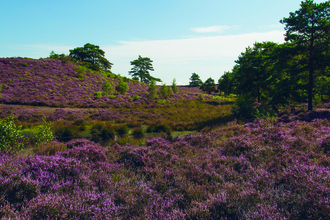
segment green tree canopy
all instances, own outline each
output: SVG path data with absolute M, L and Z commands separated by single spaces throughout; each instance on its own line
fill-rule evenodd
M 210 94 L 214 91 L 216 90 L 216 85 L 214 79 L 212 79 L 211 77 L 209 78 L 205 81 L 201 87 L 202 90 L 208 92 L 208 94 Z
M 306 0 L 303 2 L 301 2 L 301 8 L 293 13 L 294 12 L 290 12 L 290 16 L 281 20 L 280 23 L 285 24 L 285 31 L 286 29 L 285 40 L 287 41 L 294 42 L 300 47 L 297 47 L 297 53 L 299 53 L 306 56 L 307 61 L 306 63 L 308 70 L 309 74 L 308 81 L 308 110 L 313 110 L 313 103 L 314 73 L 317 68 L 317 62 L 325 49 L 329 49 L 330 27 L 330 3 L 329 1 L 322 3 L 316 3 L 312 0 Z
M 69 57 L 70 55 L 76 62 L 80 62 L 82 63 L 89 68 L 90 68 L 94 70 L 100 70 L 100 69 L 105 71 L 110 70 L 113 64 L 108 61 L 104 56 L 105 52 L 99 48 L 99 46 L 88 43 L 83 46 L 85 47 L 78 47 L 68 51 L 70 51 Z
M 133 78 L 140 78 L 140 81 L 149 84 L 152 80 L 160 82 L 162 81 L 158 78 L 152 77 L 149 73 L 149 71 L 154 71 L 152 64 L 153 61 L 150 58 L 146 57 L 142 57 L 139 55 L 138 59 L 131 61 L 130 64 L 134 66 L 132 68 L 129 72 L 130 76 L 131 74 Z
M 189 86 L 193 87 L 197 87 L 202 85 L 203 84 L 202 80 L 201 80 L 199 75 L 195 73 L 192 73 L 192 76 L 190 78 Z

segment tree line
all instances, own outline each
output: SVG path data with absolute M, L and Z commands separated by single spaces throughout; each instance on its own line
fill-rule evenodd
M 226 94 L 234 93 L 241 96 L 248 96 L 259 103 L 275 105 L 282 104 L 308 102 L 308 110 L 313 110 L 313 104 L 320 102 L 326 95 L 330 95 L 330 74 L 329 70 L 330 62 L 330 1 L 318 4 L 310 0 L 306 0 L 300 4 L 300 10 L 290 13 L 289 17 L 283 19 L 279 22 L 285 25 L 285 43 L 279 44 L 272 42 L 257 42 L 251 47 L 247 47 L 245 51 L 240 54 L 232 71 L 225 72 L 218 81 L 218 88 Z

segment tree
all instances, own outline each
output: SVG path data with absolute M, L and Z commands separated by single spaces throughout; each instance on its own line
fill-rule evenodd
M 241 54 L 236 62 L 238 68 L 236 71 L 236 77 L 238 77 L 238 90 L 240 94 L 250 93 L 253 99 L 257 99 L 258 102 L 262 102 L 261 101 L 262 96 L 266 97 L 269 90 L 270 81 L 273 80 L 273 75 L 272 68 L 277 60 L 272 56 L 274 55 L 273 51 L 275 50 L 278 45 L 273 42 L 266 42 L 260 43 L 256 42 L 253 47 L 247 47 L 245 52 Z
M 229 95 L 231 92 L 231 82 L 232 72 L 226 72 L 219 78 L 218 83 L 218 89 L 220 92 L 220 96 L 221 94 L 222 90 L 223 91 L 225 95 Z
M 216 85 L 214 79 L 212 79 L 211 77 L 209 78 L 205 81 L 201 87 L 202 90 L 208 92 L 208 94 L 210 94 L 214 91 L 216 90 Z
M 285 25 L 285 31 L 286 29 L 285 39 L 286 41 L 295 42 L 300 46 L 298 51 L 296 52 L 306 55 L 307 60 L 306 64 L 308 68 L 309 75 L 308 80 L 308 111 L 313 109 L 313 94 L 314 82 L 313 84 L 315 68 L 317 68 L 316 63 L 317 63 L 318 55 L 321 55 L 322 48 L 327 48 L 329 44 L 330 32 L 330 1 L 318 4 L 311 0 L 306 0 L 303 2 L 301 2 L 301 8 L 293 13 L 294 12 L 290 12 L 290 16 L 288 18 L 284 18 L 279 22 Z
M 156 81 L 152 79 L 150 83 L 150 86 L 148 90 L 149 94 L 148 95 L 150 99 L 155 99 L 157 96 L 157 88 Z
M 199 75 L 195 73 L 192 73 L 192 77 L 191 75 L 190 80 L 189 86 L 194 87 L 198 87 L 202 85 L 203 84 L 202 80 L 201 80 Z
M 83 46 L 85 47 L 79 47 L 72 49 L 74 50 L 69 50 L 70 52 L 69 56 L 70 56 L 77 62 L 79 62 L 91 69 L 95 70 L 99 70 L 101 69 L 105 71 L 110 70 L 113 64 L 108 61 L 104 56 L 105 52 L 99 48 L 99 46 L 88 43 Z
M 131 61 L 130 64 L 134 66 L 129 72 L 130 76 L 131 74 L 133 78 L 139 77 L 141 82 L 148 83 L 148 85 L 151 81 L 152 80 L 160 82 L 162 81 L 158 78 L 152 77 L 149 73 L 149 71 L 154 71 L 153 67 L 152 66 L 152 62 L 153 62 L 150 58 L 146 57 L 142 57 L 139 55 L 138 59 Z
M 176 84 L 176 79 L 174 78 L 172 82 L 172 90 L 174 94 L 178 94 L 178 88 Z

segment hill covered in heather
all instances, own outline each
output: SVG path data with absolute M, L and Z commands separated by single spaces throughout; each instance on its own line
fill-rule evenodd
M 2 95 L 0 99 L 0 103 L 15 104 L 20 104 L 42 106 L 65 107 L 120 107 L 124 106 L 129 107 L 141 104 L 149 104 L 150 100 L 147 98 L 149 85 L 141 82 L 136 81 L 108 72 L 91 70 L 79 65 L 55 59 L 44 59 L 14 58 L 0 58 L 0 83 L 2 86 Z M 125 95 L 121 95 L 115 92 L 110 95 L 98 97 L 95 94 L 102 91 L 102 87 L 106 81 L 109 81 L 111 86 L 115 88 L 121 78 L 128 84 L 129 89 Z M 204 94 L 197 88 L 188 88 L 181 87 L 178 94 L 173 94 L 172 99 L 198 99 L 199 94 Z

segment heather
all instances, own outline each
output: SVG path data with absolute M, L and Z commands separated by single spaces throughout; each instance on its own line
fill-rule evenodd
M 241 125 L 232 123 L 225 127 L 183 137 L 170 141 L 160 137 L 147 140 L 143 146 L 127 144 L 122 146 L 118 144 L 105 147 L 85 139 L 76 139 L 66 143 L 51 142 L 42 145 L 30 155 L 19 154 L 9 155 L 3 154 L 0 160 L 1 218 L 48 219 L 61 218 L 79 219 L 206 219 L 328 219 L 330 214 L 329 199 L 329 142 L 330 128 L 328 119 L 317 119 L 318 111 L 313 114 L 308 116 L 312 120 L 293 120 L 289 122 L 271 119 L 260 119 Z
M 95 107 L 99 108 L 114 107 L 130 107 L 154 103 L 154 101 L 148 98 L 148 91 L 149 85 L 147 84 L 116 75 L 108 72 L 101 71 L 95 71 L 79 65 L 69 62 L 64 62 L 58 59 L 45 59 L 11 58 L 0 58 L 0 83 L 2 87 L 0 99 L 0 103 L 60 107 Z M 174 100 L 180 99 L 198 100 L 200 94 L 205 94 L 197 88 L 178 88 L 178 93 L 166 98 Z M 110 88 L 116 88 L 117 93 L 109 94 Z M 205 99 L 211 99 L 207 95 Z

